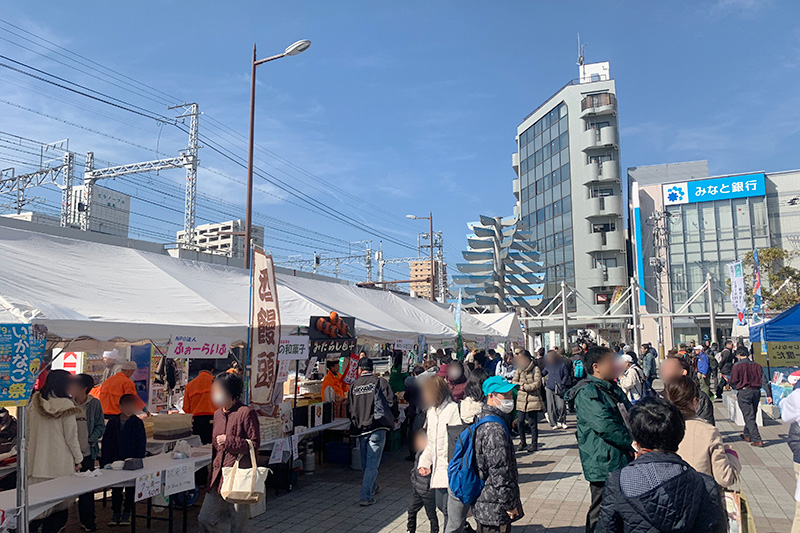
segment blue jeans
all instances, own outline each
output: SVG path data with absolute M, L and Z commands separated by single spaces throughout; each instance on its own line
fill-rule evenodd
M 360 437 L 361 462 L 363 473 L 363 478 L 360 496 L 361 500 L 370 500 L 374 495 L 377 485 L 378 468 L 380 463 L 386 439 L 387 430 L 377 430 L 366 436 Z

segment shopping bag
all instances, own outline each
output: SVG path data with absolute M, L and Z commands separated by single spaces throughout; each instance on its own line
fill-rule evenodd
M 752 513 L 747 498 L 744 493 L 739 490 L 724 489 L 724 502 L 728 518 L 729 530 L 730 533 L 756 533 L 755 525 Z
M 252 441 L 247 440 L 249 446 L 251 462 L 251 468 L 240 468 L 240 463 L 244 455 L 239 455 L 233 467 L 222 467 L 222 484 L 220 490 L 220 495 L 227 503 L 244 504 L 250 504 L 258 502 L 264 497 L 266 478 L 271 471 L 265 467 L 259 467 L 257 464 L 255 450 Z

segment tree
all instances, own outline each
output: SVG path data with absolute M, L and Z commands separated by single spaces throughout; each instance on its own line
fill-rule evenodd
M 771 248 L 759 248 L 758 252 L 762 286 L 762 294 L 764 307 L 773 311 L 783 311 L 800 302 L 800 270 L 791 266 L 792 262 L 800 257 L 800 253 L 773 247 Z M 748 288 L 747 305 L 752 306 L 752 291 L 754 275 L 753 251 L 746 254 L 742 261 L 745 273 L 745 283 Z

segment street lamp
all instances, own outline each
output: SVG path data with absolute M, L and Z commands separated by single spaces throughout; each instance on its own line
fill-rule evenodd
M 430 247 L 430 269 L 431 273 L 430 278 L 430 301 L 436 301 L 435 292 L 435 284 L 434 280 L 435 276 L 434 251 L 434 245 L 433 224 L 432 211 L 429 216 L 425 217 L 416 216 L 410 214 L 406 215 L 406 218 L 414 220 L 429 220 L 430 224 L 430 231 L 429 235 Z
M 256 54 L 256 46 L 254 43 L 252 60 L 251 75 L 250 118 L 247 177 L 247 191 L 246 214 L 245 241 L 245 256 L 244 260 L 245 268 L 250 268 L 251 245 L 252 221 L 253 170 L 254 148 L 255 93 L 256 83 L 256 68 L 265 63 L 288 56 L 294 56 L 308 49 L 312 43 L 308 40 L 300 40 L 288 46 L 282 53 L 258 60 Z

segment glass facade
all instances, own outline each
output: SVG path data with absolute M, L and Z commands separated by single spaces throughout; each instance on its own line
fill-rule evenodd
M 669 272 L 673 306 L 680 306 L 704 283 L 707 273 L 711 274 L 714 286 L 715 312 L 734 313 L 726 290 L 727 264 L 741 258 L 756 247 L 761 248 L 770 246 L 769 231 L 765 196 L 667 206 L 666 211 L 671 214 L 668 239 Z M 705 297 L 690 306 L 689 312 L 707 313 Z
M 531 228 L 546 269 L 546 281 L 544 295 L 545 304 L 560 291 L 561 280 L 566 280 L 568 284 L 574 285 L 575 273 L 573 247 L 572 210 L 570 170 L 568 117 L 566 104 L 561 102 L 519 136 L 520 172 L 520 199 L 522 220 L 526 227 Z

